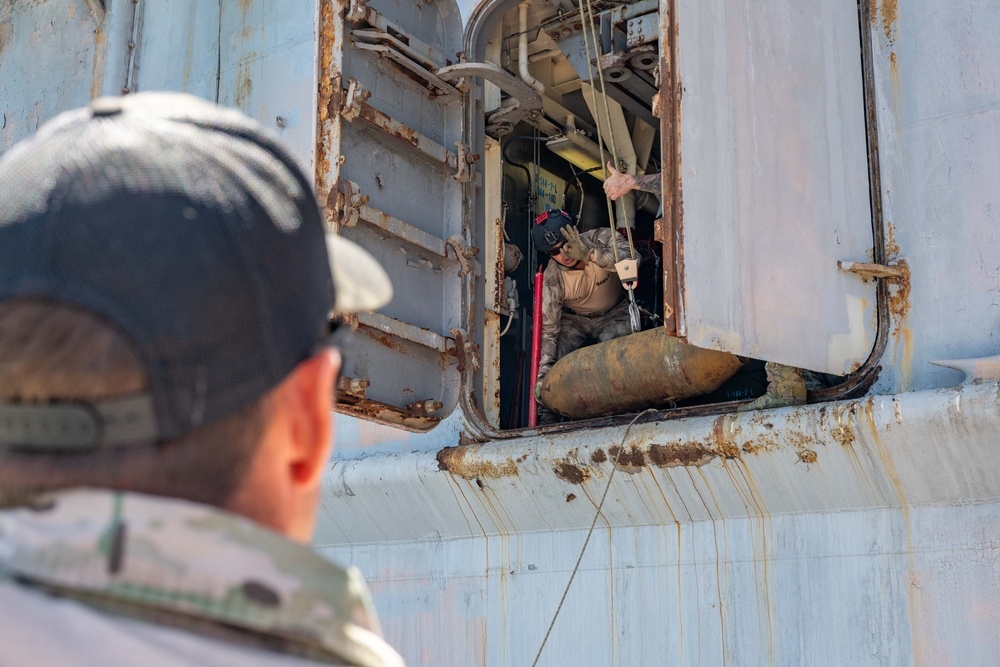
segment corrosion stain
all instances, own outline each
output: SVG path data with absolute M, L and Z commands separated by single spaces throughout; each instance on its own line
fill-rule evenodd
M 401 353 L 405 352 L 404 348 L 397 340 L 387 333 L 380 331 L 366 328 L 364 333 L 381 345 L 393 351 Z
M 576 499 L 576 495 L 571 493 L 566 496 L 566 501 L 567 503 L 571 502 Z
M 234 105 L 239 108 L 245 111 L 252 97 L 253 89 L 253 60 L 257 55 L 253 52 L 239 61 L 237 68 L 236 82 L 236 86 L 234 94 Z
M 790 430 L 784 434 L 785 439 L 794 447 L 797 449 L 804 449 L 811 445 L 815 445 L 817 442 L 816 438 L 811 435 L 798 431 Z
M 899 287 L 895 294 L 890 295 L 889 304 L 890 314 L 895 318 L 901 321 L 907 318 L 910 308 L 911 276 L 907 261 L 900 258 L 895 264 L 903 271 L 903 276 L 894 283 Z
M 92 66 L 90 93 L 91 100 L 101 97 L 103 93 L 105 68 L 107 52 L 106 43 L 106 37 L 102 26 L 99 25 L 94 28 L 94 52 Z
M 375 126 L 382 128 L 385 132 L 409 144 L 414 147 L 419 147 L 419 138 L 415 130 L 401 123 L 372 107 L 361 102 L 359 117 Z
M 315 183 L 320 201 L 327 201 L 333 190 L 330 184 L 331 168 L 331 157 L 338 148 L 339 138 L 339 110 L 341 106 L 342 86 L 342 77 L 338 67 L 334 67 L 334 49 L 339 48 L 337 36 L 340 12 L 335 10 L 332 3 L 321 1 L 318 42 L 319 72 L 317 98 L 317 138 Z M 333 210 L 328 204 L 324 211 L 328 225 L 332 226 Z
M 559 462 L 554 469 L 556 476 L 572 484 L 579 485 L 590 479 L 591 475 L 590 470 L 568 462 Z
M 906 260 L 899 257 L 900 251 L 891 222 L 886 223 L 886 254 L 887 260 L 902 270 L 902 276 L 892 282 L 889 292 L 888 307 L 892 323 L 892 336 L 895 348 L 894 361 L 898 366 L 900 374 L 900 391 L 908 391 L 912 377 L 912 366 L 913 344 L 912 333 L 907 319 L 911 306 L 911 273 Z
M 626 470 L 634 471 L 645 466 L 645 455 L 642 450 L 635 446 L 632 446 L 626 449 L 617 446 L 613 446 L 607 451 L 611 459 L 618 468 Z
M 856 437 L 853 429 L 849 426 L 838 426 L 830 430 L 830 436 L 843 447 L 852 447 L 856 441 Z
M 899 5 L 898 0 L 882 0 L 880 7 L 881 11 L 881 22 L 884 35 L 888 40 L 893 41 L 895 34 L 894 25 L 897 23 L 899 15 Z
M 816 452 L 812 450 L 803 450 L 798 452 L 798 456 L 801 461 L 808 464 L 812 464 L 818 462 L 818 456 Z
M 758 435 L 755 439 L 749 440 L 743 443 L 740 449 L 744 452 L 750 454 L 757 454 L 762 451 L 770 451 L 780 447 L 780 443 L 775 435 L 768 433 L 764 433 Z
M 890 69 L 889 73 L 893 96 L 893 110 L 897 126 L 901 125 L 902 121 L 902 89 L 898 62 L 896 52 L 891 52 L 889 58 L 889 63 Z
M 518 468 L 515 462 L 509 458 L 504 461 L 489 461 L 478 458 L 479 447 L 460 446 L 445 448 L 439 451 L 436 456 L 441 471 L 449 472 L 470 481 L 476 480 L 482 489 L 481 478 L 494 479 L 518 475 Z
M 909 326 L 908 317 L 911 306 L 910 298 L 911 286 L 911 280 L 910 271 L 905 260 L 898 260 L 897 265 L 904 270 L 903 277 L 896 282 L 896 290 L 890 290 L 888 307 L 893 324 L 892 335 L 895 345 L 895 359 L 900 370 L 900 391 L 907 391 L 912 377 L 912 367 L 913 345 L 912 332 Z
M 676 442 L 662 445 L 656 444 L 651 445 L 648 453 L 650 462 L 657 467 L 699 466 L 706 464 L 715 457 L 716 453 L 702 445 L 692 442 L 684 443 Z
M 725 431 L 726 423 L 726 416 L 720 416 L 715 420 L 711 436 L 711 440 L 714 444 L 717 453 L 727 459 L 737 459 L 741 457 L 740 448 L 731 441 L 727 436 Z
M 591 455 L 591 461 L 595 463 L 603 463 L 607 461 L 607 457 L 603 449 L 597 448 Z

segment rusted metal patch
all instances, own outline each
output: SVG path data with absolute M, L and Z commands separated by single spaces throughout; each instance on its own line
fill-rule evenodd
M 656 237 L 662 244 L 664 330 L 671 336 L 684 337 L 683 306 L 683 216 L 681 170 L 681 102 L 682 89 L 677 64 L 679 35 L 676 20 L 676 0 L 663 0 L 660 8 L 659 23 L 659 90 L 653 101 L 655 116 L 660 119 L 660 133 L 662 168 L 663 217 L 657 221 Z
M 891 335 L 894 343 L 896 359 L 900 370 L 900 390 L 904 391 L 908 390 L 912 376 L 913 335 L 907 318 L 911 308 L 911 274 L 906 260 L 899 258 L 900 250 L 894 236 L 894 230 L 890 221 L 886 223 L 886 254 L 888 259 L 902 271 L 902 277 L 895 279 L 889 289 L 887 304 L 892 323 Z
M 360 330 L 379 344 L 395 352 L 401 353 L 405 354 L 406 350 L 395 337 L 387 333 L 366 327 Z
M 476 455 L 478 448 L 474 453 L 470 447 L 461 446 L 441 449 L 437 454 L 436 458 L 441 471 L 448 472 L 468 480 L 483 478 L 494 479 L 518 475 L 518 464 L 513 459 L 509 458 L 502 462 L 486 461 L 479 459 Z
M 592 476 L 592 469 L 587 466 L 582 466 L 564 461 L 558 463 L 554 469 L 556 476 L 572 484 L 580 485 L 589 480 Z
M 404 124 L 396 120 L 367 104 L 361 103 L 359 115 L 362 119 L 378 127 L 383 130 L 388 134 L 410 144 L 415 147 L 418 147 L 419 143 L 416 132 Z
M 663 468 L 687 466 L 700 466 L 704 465 L 716 457 L 718 453 L 701 444 L 692 442 L 688 443 L 677 442 L 660 445 L 655 443 L 649 447 L 648 457 L 651 464 Z
M 315 169 L 315 182 L 319 200 L 326 203 L 324 212 L 328 226 L 334 227 L 334 211 L 329 198 L 335 195 L 340 165 L 331 164 L 331 157 L 338 152 L 340 141 L 340 124 L 339 113 L 342 103 L 342 75 L 340 71 L 339 43 L 342 29 L 342 3 L 320 2 L 319 34 L 318 38 L 319 60 L 317 110 L 317 139 Z
M 366 420 L 379 420 L 413 432 L 425 432 L 441 421 L 441 417 L 430 416 L 425 413 L 401 408 L 371 399 L 363 398 L 349 392 L 337 392 L 335 410 L 340 413 L 351 415 Z
M 630 472 L 637 472 L 646 465 L 645 454 L 642 450 L 635 446 L 627 448 L 613 446 L 607 451 L 611 460 L 619 470 Z
M 812 450 L 803 450 L 798 453 L 799 460 L 805 463 L 810 464 L 817 463 L 818 459 L 818 456 L 816 452 Z

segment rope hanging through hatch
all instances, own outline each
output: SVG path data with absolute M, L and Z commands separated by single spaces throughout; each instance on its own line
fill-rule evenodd
M 588 74 L 590 81 L 591 104 L 595 117 L 599 148 L 603 152 L 605 144 L 603 137 L 602 126 L 593 75 L 590 45 L 592 39 L 600 84 L 600 97 L 603 103 L 605 119 L 610 136 L 608 145 L 611 151 L 613 159 L 618 162 L 618 155 L 607 97 L 602 65 L 598 47 L 598 38 L 592 8 L 591 0 L 586 0 L 586 12 L 583 0 L 578 0 L 580 14 L 583 19 L 583 33 Z M 630 325 L 633 332 L 641 330 L 639 308 L 635 300 L 634 291 L 638 281 L 634 280 L 628 283 L 623 283 L 629 299 Z M 606 194 L 606 199 L 609 223 L 613 236 L 618 235 L 611 198 Z M 626 223 L 625 227 L 631 261 L 635 264 L 636 256 L 631 227 Z M 617 243 L 613 243 L 613 248 L 616 267 L 621 263 Z M 602 154 L 601 160 L 605 182 L 609 177 L 606 164 Z

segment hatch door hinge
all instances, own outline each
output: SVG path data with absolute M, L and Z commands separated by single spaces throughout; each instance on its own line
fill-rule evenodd
M 480 160 L 480 155 L 470 152 L 465 144 L 460 141 L 456 141 L 455 144 L 457 151 L 457 172 L 453 178 L 460 183 L 468 183 L 471 179 L 471 171 L 470 166 L 474 164 Z
M 345 16 L 348 22 L 358 23 L 364 20 L 366 16 L 366 6 L 367 0 L 349 0 L 348 9 Z
M 360 210 L 371 198 L 361 193 L 358 184 L 343 178 L 336 200 L 337 224 L 344 227 L 354 227 L 360 218 Z
M 348 77 L 349 85 L 341 112 L 341 115 L 351 123 L 360 116 L 364 104 L 371 96 L 371 91 L 368 91 L 355 77 Z
M 457 358 L 457 370 L 462 374 L 470 364 L 475 372 L 480 366 L 480 362 L 478 353 L 479 345 L 467 339 L 466 335 L 461 329 L 450 329 L 449 332 L 454 338 L 454 348 L 447 350 Z
M 464 277 L 475 270 L 475 258 L 480 252 L 479 248 L 467 246 L 461 236 L 456 234 L 448 238 L 446 242 L 453 250 L 461 266 L 459 273 L 459 277 Z

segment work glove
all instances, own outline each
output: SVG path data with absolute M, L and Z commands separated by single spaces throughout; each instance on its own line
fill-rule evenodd
M 582 241 L 579 233 L 574 226 L 567 225 L 560 230 L 565 240 L 565 244 L 562 247 L 562 255 L 578 261 L 589 262 L 590 249 L 585 246 Z

